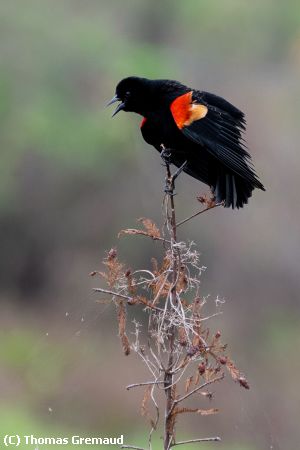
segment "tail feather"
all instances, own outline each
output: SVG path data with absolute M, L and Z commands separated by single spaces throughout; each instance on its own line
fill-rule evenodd
M 236 204 L 237 202 L 237 193 L 235 179 L 233 175 L 232 176 L 233 195 L 233 204 Z
M 215 196 L 217 202 L 224 202 L 224 206 L 228 208 L 230 207 L 239 209 L 243 207 L 243 205 L 248 203 L 248 199 L 252 196 L 252 191 L 256 188 L 260 189 L 265 190 L 262 184 L 258 180 L 254 180 L 257 182 L 253 182 L 244 179 L 236 174 L 232 173 L 221 172 L 218 176 L 215 186 L 213 186 L 213 192 Z

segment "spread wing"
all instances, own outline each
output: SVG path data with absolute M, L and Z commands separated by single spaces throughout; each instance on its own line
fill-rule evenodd
M 224 99 L 215 95 L 206 92 L 194 91 L 190 91 L 175 99 L 171 105 L 171 111 L 175 122 L 177 126 L 187 138 L 203 147 L 226 167 L 248 181 L 253 183 L 257 187 L 262 187 L 256 176 L 251 164 L 250 157 L 245 145 L 242 135 L 243 130 L 245 130 L 245 119 L 243 113 Z

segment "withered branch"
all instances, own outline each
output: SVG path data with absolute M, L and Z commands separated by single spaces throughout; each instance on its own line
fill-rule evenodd
M 176 226 L 177 228 L 182 225 L 186 223 L 196 217 L 206 212 L 223 205 L 223 203 L 216 203 L 201 210 L 188 217 L 181 221 L 176 224 Z
M 151 385 L 157 385 L 164 384 L 164 381 L 152 381 L 148 382 L 134 383 L 127 386 L 126 387 L 127 390 L 129 390 L 133 388 L 144 386 Z
M 142 450 L 148 450 L 142 447 L 140 447 L 129 445 L 122 445 L 121 448 L 123 449 L 127 449 Z
M 201 442 L 220 442 L 221 440 L 221 438 L 219 437 L 209 437 L 207 438 L 202 438 L 189 440 L 176 442 L 172 445 L 172 447 L 175 446 L 186 444 Z
M 93 288 L 94 293 L 95 292 L 99 292 L 110 295 L 113 297 L 117 297 L 125 299 L 129 301 L 133 301 L 133 297 L 128 296 L 130 295 L 126 295 L 116 292 L 115 292 L 101 288 Z
M 176 405 L 185 400 L 196 393 L 197 392 L 201 390 L 207 386 L 222 380 L 224 378 L 224 374 L 223 372 L 221 376 L 212 379 L 195 388 L 191 391 L 179 398 L 175 399 L 170 412 L 172 412 L 174 409 Z
M 141 404 L 141 415 L 149 421 L 148 446 L 144 448 L 132 445 L 123 445 L 122 448 L 137 450 L 152 450 L 152 434 L 157 430 L 161 413 L 156 395 L 160 390 L 164 395 L 164 425 L 163 450 L 169 450 L 175 446 L 195 443 L 220 441 L 219 437 L 200 438 L 182 441 L 176 441 L 176 421 L 183 413 L 192 413 L 204 416 L 218 413 L 218 409 L 213 407 L 206 408 L 197 403 L 212 400 L 213 394 L 203 389 L 224 379 L 224 370 L 228 370 L 232 379 L 246 389 L 250 388 L 247 380 L 227 354 L 227 346 L 221 342 L 221 331 L 213 332 L 207 322 L 223 312 L 218 309 L 222 303 L 218 298 L 215 303 L 215 312 L 206 312 L 207 297 L 201 296 L 201 274 L 206 269 L 200 261 L 200 255 L 192 242 L 184 242 L 178 239 L 177 228 L 195 217 L 221 205 L 214 203 L 213 199 L 199 199 L 207 207 L 176 223 L 175 200 L 175 180 L 186 164 L 172 174 L 171 169 L 171 152 L 161 145 L 161 154 L 165 167 L 165 192 L 163 204 L 163 214 L 164 224 L 161 230 L 151 219 L 140 218 L 141 228 L 129 228 L 120 232 L 119 236 L 139 236 L 149 238 L 160 243 L 163 253 L 159 260 L 152 258 L 149 267 L 131 269 L 119 260 L 116 248 L 110 249 L 103 262 L 106 271 L 94 271 L 91 275 L 99 275 L 107 287 L 94 288 L 94 292 L 100 293 L 110 296 L 112 305 L 116 306 L 120 340 L 125 354 L 133 351 L 145 365 L 150 375 L 150 381 L 135 382 L 126 386 L 127 391 L 140 387 L 145 388 Z M 192 397 L 196 402 L 195 407 L 186 407 L 180 404 Z M 137 307 L 146 320 L 138 321 L 134 313 Z

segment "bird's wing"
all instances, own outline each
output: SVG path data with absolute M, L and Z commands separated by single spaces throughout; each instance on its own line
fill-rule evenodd
M 245 121 L 243 113 L 228 102 L 220 97 L 206 92 L 195 91 L 191 91 L 176 98 L 172 103 L 170 108 L 175 122 L 177 126 L 186 137 L 192 141 L 205 147 L 205 149 L 228 168 L 242 177 L 252 182 L 258 182 L 250 161 L 250 156 L 246 149 L 242 136 L 242 133 L 245 128 Z

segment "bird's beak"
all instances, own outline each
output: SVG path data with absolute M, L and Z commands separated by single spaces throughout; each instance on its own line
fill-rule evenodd
M 107 107 L 116 102 L 122 100 L 116 95 L 107 103 L 106 107 Z
M 119 104 L 114 112 L 112 116 L 113 117 L 120 111 L 124 109 L 125 105 L 125 103 L 123 102 Z M 114 103 L 118 101 L 122 101 L 121 100 L 116 94 L 108 103 L 106 106 L 109 106 Z

